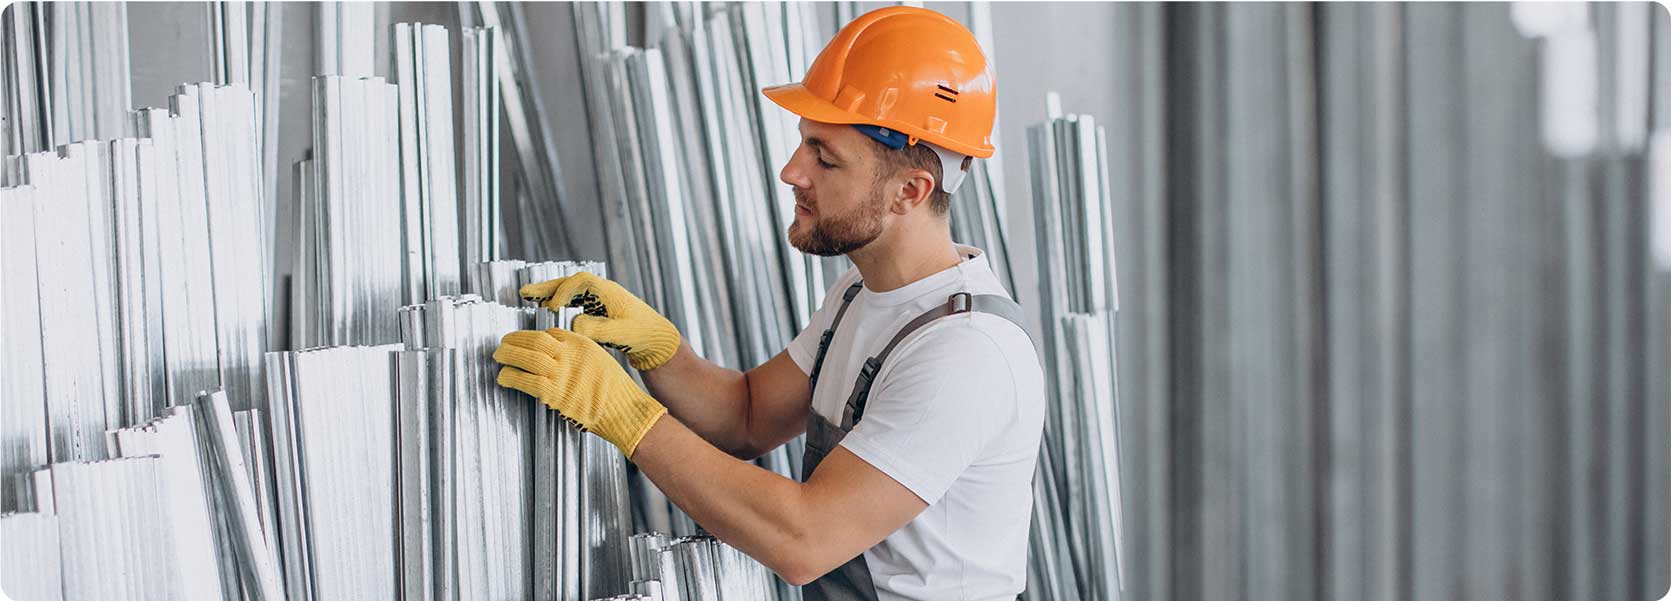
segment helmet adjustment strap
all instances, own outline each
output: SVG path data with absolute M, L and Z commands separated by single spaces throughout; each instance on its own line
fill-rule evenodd
M 937 145 L 924 142 L 922 143 L 934 151 L 940 161 L 942 169 L 942 181 L 937 185 L 948 194 L 953 194 L 959 189 L 966 178 L 971 161 L 969 156 L 945 149 Z M 852 126 L 865 135 L 891 149 L 898 150 L 904 149 L 909 144 L 915 144 L 919 141 L 903 133 L 884 127 L 867 124 L 853 124 Z

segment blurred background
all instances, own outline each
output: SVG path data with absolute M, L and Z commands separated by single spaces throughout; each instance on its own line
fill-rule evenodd
M 991 200 L 1002 225 L 987 229 L 1006 246 L 1013 291 L 1030 310 L 1036 339 L 1055 326 L 1032 303 L 1061 273 L 1040 269 L 1039 188 L 1051 180 L 1029 147 L 1028 128 L 1074 114 L 1104 129 L 1102 202 L 1110 215 L 1118 294 L 1115 301 L 1119 478 L 1124 598 L 1293 600 L 1658 599 L 1671 585 L 1671 15 L 1654 3 L 926 3 L 975 29 L 995 62 L 999 85 L 998 155 L 988 165 Z M 664 2 L 610 5 L 610 36 L 599 44 L 581 39 L 581 10 L 565 2 L 520 5 L 523 81 L 543 98 L 558 180 L 554 199 L 534 189 L 518 160 L 504 160 L 501 258 L 611 260 L 610 189 L 583 78 L 591 52 L 654 45 L 681 22 Z M 336 71 L 322 44 L 324 5 L 268 2 L 270 81 L 269 175 L 271 288 L 271 350 L 297 349 L 287 311 L 297 255 L 293 163 L 310 157 L 313 75 L 394 75 L 387 58 L 371 61 L 365 74 Z M 125 4 L 129 95 L 119 107 L 165 106 L 179 82 L 215 80 L 217 28 L 200 2 Z M 480 22 L 468 3 L 378 2 L 368 32 L 411 20 L 458 28 Z M 120 119 L 80 123 L 54 138 L 7 133 L 5 156 L 36 152 L 74 140 L 126 136 Z M 844 20 L 883 3 L 812 3 L 811 48 L 820 47 Z M 366 39 L 375 58 L 392 53 L 386 33 Z M 558 213 L 538 223 L 531 203 L 550 202 Z M 506 158 L 519 153 L 508 128 L 499 143 Z

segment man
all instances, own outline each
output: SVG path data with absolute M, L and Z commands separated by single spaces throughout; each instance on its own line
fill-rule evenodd
M 857 266 L 833 286 L 807 329 L 773 359 L 744 373 L 722 368 L 697 356 L 667 320 L 614 282 L 584 274 L 524 287 L 522 294 L 549 307 L 586 306 L 569 331 L 517 332 L 507 335 L 497 353 L 501 384 L 525 391 L 618 446 L 670 499 L 715 536 L 756 558 L 792 584 L 803 584 L 806 599 L 1012 599 L 1024 589 L 1033 474 L 1043 417 L 1043 379 L 1034 348 L 1019 323 L 1020 315 L 978 249 L 953 244 L 947 218 L 951 197 L 974 157 L 989 157 L 996 94 L 989 65 L 970 32 L 944 15 L 918 8 L 892 7 L 865 14 L 844 28 L 814 62 L 802 83 L 764 89 L 765 96 L 801 117 L 802 142 L 779 175 L 794 190 L 798 208 L 788 238 L 802 252 L 825 256 L 844 254 Z M 804 432 L 807 436 L 804 482 L 793 481 L 745 462 Z M 640 390 L 599 343 L 622 350 L 650 390 Z

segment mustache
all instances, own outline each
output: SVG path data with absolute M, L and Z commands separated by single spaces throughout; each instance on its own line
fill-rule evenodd
M 792 187 L 792 193 L 797 204 L 810 207 L 812 204 L 809 193 L 798 187 Z

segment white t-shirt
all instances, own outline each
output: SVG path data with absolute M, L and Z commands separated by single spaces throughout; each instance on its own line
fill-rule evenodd
M 1046 390 L 1035 348 L 1022 327 L 992 314 L 973 312 L 940 318 L 900 342 L 883 364 L 858 424 L 840 444 L 917 495 L 929 505 L 924 512 L 863 554 L 881 600 L 1014 599 L 1025 587 L 1033 476 L 1040 444 Z M 897 289 L 880 293 L 865 288 L 854 298 L 831 342 L 813 399 L 813 410 L 836 425 L 864 360 L 878 353 L 908 321 L 945 302 L 955 292 L 1008 295 L 978 249 L 959 245 L 962 263 Z M 842 293 L 860 277 L 855 268 L 840 278 L 828 292 L 810 324 L 787 348 L 791 357 L 804 372 L 811 373 L 822 334 L 841 305 Z

